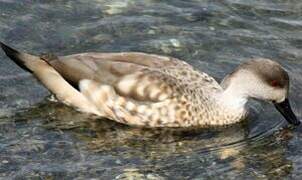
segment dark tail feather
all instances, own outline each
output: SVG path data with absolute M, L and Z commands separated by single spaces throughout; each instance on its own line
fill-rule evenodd
M 25 70 L 26 70 L 32 73 L 32 71 L 25 66 L 25 63 L 22 57 L 21 57 L 22 55 L 23 54 L 18 51 L 12 48 L 1 42 L 0 43 L 1 47 L 7 56 L 12 60 L 19 66 Z

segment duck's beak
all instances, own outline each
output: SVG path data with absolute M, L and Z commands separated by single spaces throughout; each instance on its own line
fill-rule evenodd
M 288 99 L 286 98 L 283 102 L 279 103 L 274 103 L 274 104 L 276 108 L 284 117 L 290 124 L 296 125 L 296 126 L 300 124 L 300 122 L 295 115 L 292 110 Z

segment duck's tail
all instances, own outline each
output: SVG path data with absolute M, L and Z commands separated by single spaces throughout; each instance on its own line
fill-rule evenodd
M 3 50 L 8 57 L 12 60 L 19 66 L 23 69 L 32 73 L 34 73 L 35 69 L 39 67 L 35 66 L 40 62 L 42 61 L 38 56 L 34 56 L 26 53 L 20 52 L 16 50 L 1 42 L 0 41 L 0 45 Z
M 18 51 L 8 46 L 1 42 L 0 41 L 1 48 L 4 50 L 5 54 L 19 66 L 24 69 L 34 74 L 37 79 L 41 81 L 41 83 L 55 95 L 61 101 L 72 106 L 74 106 L 85 112 L 93 113 L 95 114 L 99 114 L 98 110 L 78 91 L 71 86 L 47 61 L 49 60 L 43 58 Z
M 52 67 L 45 61 L 38 56 L 36 56 L 21 52 L 16 50 L 1 42 L 0 41 L 1 48 L 4 50 L 5 54 L 19 66 L 23 69 L 35 75 L 35 77 L 41 81 L 43 85 L 51 91 L 54 92 L 55 87 L 53 83 L 61 79 L 64 80 L 54 68 Z M 54 76 L 58 76 L 55 79 Z

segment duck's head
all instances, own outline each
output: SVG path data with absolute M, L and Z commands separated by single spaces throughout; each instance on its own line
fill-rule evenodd
M 241 98 L 246 98 L 244 99 L 252 98 L 272 102 L 280 113 L 281 113 L 288 122 L 295 125 L 299 125 L 300 121 L 296 117 L 292 110 L 288 99 L 289 89 L 289 78 L 288 73 L 284 70 L 280 64 L 271 60 L 259 58 L 251 60 L 242 64 L 237 68 L 223 80 L 221 84 L 225 91 Z

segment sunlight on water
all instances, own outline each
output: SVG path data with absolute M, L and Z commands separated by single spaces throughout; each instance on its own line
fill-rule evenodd
M 0 177 L 58 179 L 90 178 L 113 179 L 221 179 L 256 178 L 273 179 L 279 177 L 298 179 L 302 178 L 301 139 L 301 127 L 295 128 L 288 126 L 279 113 L 268 103 L 250 102 L 251 114 L 247 121 L 229 127 L 210 129 L 141 129 L 118 124 L 108 120 L 100 119 L 79 113 L 59 103 L 50 101 L 48 91 L 44 88 L 29 74 L 18 68 L 1 51 L 0 61 Z M 292 81 L 290 97 L 295 111 L 300 119 L 302 115 L 301 105 L 302 69 L 301 53 L 302 33 L 302 5 L 301 1 L 239 0 L 216 1 L 196 0 L 183 1 L 177 0 L 160 1 L 154 0 L 94 0 L 90 1 L 78 0 L 55 1 L 45 0 L 0 0 L 0 40 L 20 49 L 36 54 L 51 52 L 59 55 L 93 51 L 106 52 L 139 51 L 172 56 L 185 60 L 196 68 L 207 73 L 220 80 L 239 64 L 253 57 L 265 57 L 280 62 L 289 72 Z

